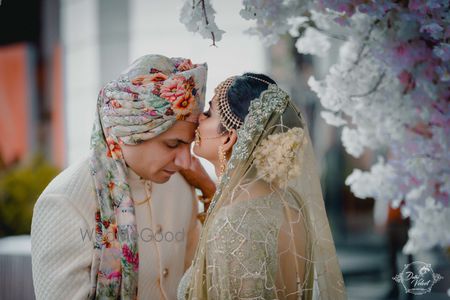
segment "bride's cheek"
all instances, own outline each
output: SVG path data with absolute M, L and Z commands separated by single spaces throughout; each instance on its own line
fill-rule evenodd
M 218 160 L 219 156 L 218 153 L 219 145 L 220 147 L 219 139 L 214 139 L 209 142 L 206 150 L 208 154 L 208 156 L 209 158 L 214 161 Z

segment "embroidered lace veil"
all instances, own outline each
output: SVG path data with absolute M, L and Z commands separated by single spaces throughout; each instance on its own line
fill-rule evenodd
M 240 298 L 263 299 L 347 299 L 344 284 L 326 213 L 312 146 L 305 120 L 286 93 L 275 84 L 271 84 L 258 98 L 252 101 L 244 124 L 238 131 L 238 139 L 210 207 L 190 273 L 185 294 L 186 299 L 231 299 Z M 295 133 L 294 142 L 280 137 L 290 132 Z M 293 153 L 292 158 L 285 154 Z

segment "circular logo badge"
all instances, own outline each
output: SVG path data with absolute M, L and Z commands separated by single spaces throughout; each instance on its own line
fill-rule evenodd
M 420 261 L 415 261 L 409 264 L 405 264 L 403 270 L 392 279 L 399 283 L 401 283 L 405 289 L 406 293 L 410 293 L 416 295 L 422 295 L 430 292 L 433 285 L 443 278 L 440 274 L 434 273 L 431 267 L 431 265 Z

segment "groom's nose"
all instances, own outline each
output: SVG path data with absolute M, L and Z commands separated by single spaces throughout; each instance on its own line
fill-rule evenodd
M 178 150 L 175 158 L 174 163 L 174 164 L 181 169 L 187 169 L 190 167 L 191 161 L 190 144 L 188 145 L 184 145 L 180 147 L 179 152 Z

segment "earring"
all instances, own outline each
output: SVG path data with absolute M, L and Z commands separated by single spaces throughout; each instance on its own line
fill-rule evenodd
M 200 146 L 200 134 L 197 128 L 195 131 L 195 144 L 196 146 Z
M 225 171 L 227 163 L 226 153 L 224 149 L 223 150 L 223 146 L 219 146 L 218 154 L 219 158 L 220 167 L 219 174 L 219 182 Z

